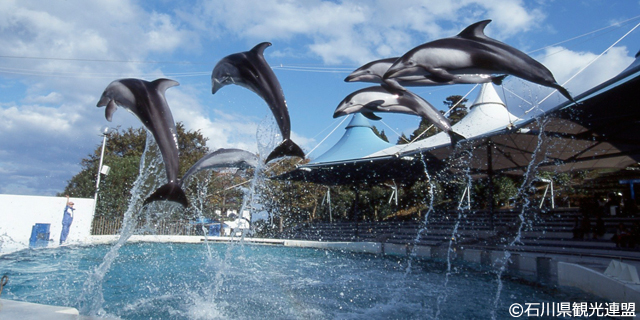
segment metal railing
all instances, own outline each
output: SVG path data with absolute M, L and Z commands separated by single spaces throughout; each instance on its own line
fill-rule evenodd
M 204 233 L 201 225 L 194 224 L 188 220 L 160 220 L 152 222 L 139 221 L 136 227 L 137 233 L 142 234 L 167 235 L 201 235 Z M 122 228 L 122 220 L 117 218 L 97 217 L 93 220 L 92 224 L 91 235 L 119 235 Z

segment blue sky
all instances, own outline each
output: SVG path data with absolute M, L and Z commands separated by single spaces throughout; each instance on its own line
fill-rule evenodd
M 77 1 L 9 1 L 0 1 L 0 182 L 0 194 L 51 195 L 62 191 L 68 180 L 80 170 L 79 162 L 101 143 L 100 130 L 103 126 L 140 127 L 139 121 L 123 109 L 116 112 L 111 123 L 104 119 L 104 109 L 95 106 L 104 88 L 113 80 L 130 77 L 152 80 L 165 77 L 179 81 L 181 86 L 168 89 L 167 98 L 175 119 L 191 130 L 199 130 L 209 139 L 209 148 L 235 147 L 257 152 L 256 133 L 258 126 L 273 123 L 270 110 L 258 96 L 243 88 L 229 85 L 212 96 L 210 74 L 217 61 L 229 54 L 248 50 L 262 41 L 273 42 L 264 54 L 280 81 L 288 102 L 294 140 L 307 152 L 315 148 L 310 157 L 317 157 L 341 137 L 346 121 L 322 144 L 318 145 L 343 119 L 332 119 L 333 110 L 346 95 L 369 84 L 343 82 L 344 77 L 352 70 L 371 60 L 401 55 L 410 49 L 425 42 L 454 35 L 471 23 L 486 19 L 494 20 L 485 30 L 487 35 L 528 53 L 550 69 L 561 84 L 586 66 L 640 22 L 640 3 L 636 1 L 510 1 L 506 0 L 412 1 L 319 1 L 234 0 L 198 1 L 133 1 L 127 0 Z M 631 63 L 640 48 L 640 31 L 635 30 L 565 86 L 576 95 L 612 77 Z M 512 114 L 521 115 L 549 93 L 548 89 L 511 77 L 504 84 L 507 104 Z M 395 143 L 398 133 L 411 133 L 420 120 L 414 116 L 385 114 L 378 125 Z M 444 108 L 442 101 L 451 94 L 466 95 L 474 86 L 457 85 L 445 87 L 415 88 L 415 92 L 439 108 Z M 560 95 L 553 95 L 529 116 L 565 100 Z M 508 92 L 514 92 L 530 102 L 515 98 Z

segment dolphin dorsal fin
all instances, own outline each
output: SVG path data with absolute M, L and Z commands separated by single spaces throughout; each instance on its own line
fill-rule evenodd
M 258 44 L 250 50 L 252 52 L 258 55 L 263 56 L 263 53 L 266 48 L 272 45 L 270 42 L 263 42 Z
M 169 88 L 174 86 L 178 86 L 179 84 L 178 82 L 173 80 L 162 78 L 153 81 L 152 83 L 156 88 L 159 92 L 163 93 Z
M 484 31 L 485 27 L 493 20 L 483 20 L 470 25 L 458 34 L 457 36 L 460 37 L 468 39 L 487 38 L 487 37 L 484 33 Z

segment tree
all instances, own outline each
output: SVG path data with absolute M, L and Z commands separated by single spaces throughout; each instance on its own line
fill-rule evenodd
M 111 167 L 110 173 L 101 182 L 98 204 L 96 210 L 96 216 L 115 217 L 122 217 L 130 199 L 130 192 L 139 171 L 140 160 L 146 144 L 146 131 L 141 128 L 136 129 L 130 128 L 123 130 L 119 128 L 108 133 L 103 164 Z M 98 145 L 94 151 L 81 161 L 82 170 L 69 180 L 68 184 L 59 196 L 68 194 L 77 197 L 93 198 L 95 191 L 95 184 L 102 145 Z M 179 122 L 176 127 L 178 134 L 178 142 L 180 154 L 180 171 L 179 176 L 183 175 L 194 163 L 208 152 L 206 145 L 207 139 L 202 136 L 200 132 L 185 131 L 183 124 Z
M 468 114 L 468 111 L 465 104 L 468 100 L 459 95 L 454 95 L 447 97 L 443 103 L 447 106 L 447 110 L 451 110 L 448 117 L 452 125 L 456 123 L 462 119 L 462 118 Z
M 377 136 L 383 140 L 387 142 L 389 142 L 388 138 L 385 133 L 384 130 L 380 131 L 376 128 L 378 127 L 373 126 L 372 129 L 374 133 Z
M 397 144 L 406 144 L 410 142 L 409 137 L 408 139 L 404 133 L 402 133 L 400 137 L 398 139 L 396 143 Z
M 323 195 L 322 189 L 304 182 L 272 180 L 268 180 L 256 191 L 261 195 L 259 200 L 261 207 L 269 214 L 270 220 L 274 221 L 274 225 L 268 225 L 265 234 L 270 235 L 277 234 L 280 230 L 281 225 L 283 230 L 288 229 L 310 218 L 317 209 L 318 204 Z M 293 170 L 300 160 L 296 158 L 287 158 L 279 161 L 270 168 L 270 175 L 275 176 Z

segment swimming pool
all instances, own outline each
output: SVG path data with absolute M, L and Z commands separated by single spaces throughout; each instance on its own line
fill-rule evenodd
M 494 302 L 497 285 L 495 273 L 475 266 L 456 263 L 445 283 L 447 262 L 432 260 L 410 260 L 405 257 L 385 256 L 291 247 L 215 243 L 203 244 L 130 243 L 123 246 L 102 284 L 104 300 L 102 307 L 107 315 L 130 319 L 415 319 L 433 318 L 438 314 L 439 319 L 487 319 L 494 309 Z M 0 272 L 10 276 L 1 298 L 80 308 L 82 292 L 89 274 L 101 263 L 110 245 L 83 247 L 66 247 L 25 250 L 0 257 Z M 598 299 L 578 291 L 552 289 L 503 279 L 503 286 L 496 312 L 498 318 L 511 318 L 507 310 L 512 303 L 591 301 Z

